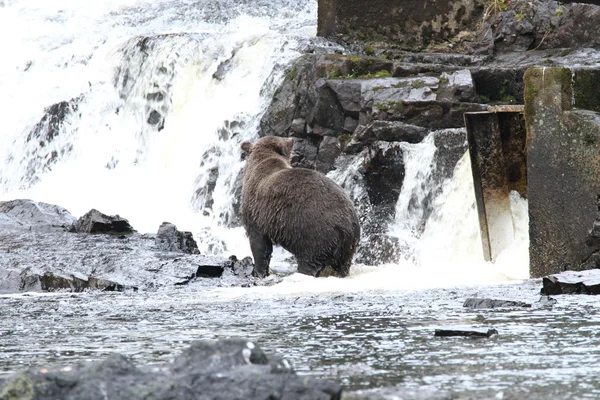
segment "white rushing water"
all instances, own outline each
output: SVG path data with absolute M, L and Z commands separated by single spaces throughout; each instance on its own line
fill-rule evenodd
M 61 205 L 78 217 L 94 207 L 107 214 L 122 214 L 139 232 L 155 232 L 163 220 L 175 223 L 180 230 L 190 230 L 196 235 L 201 251 L 227 255 L 233 252 L 242 257 L 251 253 L 242 229 L 228 227 L 235 198 L 234 185 L 241 167 L 239 144 L 244 140 L 256 138 L 259 119 L 290 62 L 299 55 L 316 33 L 316 1 L 197 1 L 105 0 L 90 3 L 72 0 L 4 0 L 0 2 L 0 36 L 0 54 L 7 55 L 0 64 L 0 106 L 3 128 L 0 134 L 0 200 L 27 198 Z M 468 156 L 459 161 L 454 178 L 443 182 L 433 199 L 434 211 L 423 224 L 423 209 L 409 205 L 411 198 L 425 196 L 433 189 L 425 183 L 432 171 L 435 147 L 429 138 L 424 143 L 405 147 L 406 180 L 397 208 L 397 221 L 390 231 L 410 244 L 412 257 L 382 267 L 357 266 L 349 279 L 320 279 L 294 275 L 275 287 L 255 289 L 276 292 L 387 289 L 502 281 L 527 278 L 527 239 L 526 202 L 514 195 L 512 203 L 517 236 L 511 248 L 499 256 L 495 266 L 482 261 Z M 49 106 L 62 102 L 70 111 L 58 136 L 26 140 Z M 275 264 L 284 264 L 285 253 L 278 252 Z

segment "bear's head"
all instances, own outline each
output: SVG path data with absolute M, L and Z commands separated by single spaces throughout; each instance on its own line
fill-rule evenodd
M 263 156 L 271 156 L 275 153 L 283 157 L 287 160 L 289 160 L 293 145 L 293 138 L 285 138 L 274 136 L 265 136 L 253 144 L 249 142 L 243 142 L 241 145 L 242 150 L 248 154 L 260 157 Z

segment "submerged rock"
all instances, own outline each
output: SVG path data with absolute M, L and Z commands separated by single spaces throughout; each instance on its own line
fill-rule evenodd
M 127 220 L 117 215 L 111 216 L 106 215 L 95 209 L 92 209 L 76 221 L 72 226 L 70 231 L 73 232 L 94 233 L 113 234 L 130 234 L 135 232 Z
M 527 308 L 532 307 L 532 305 L 524 302 L 516 301 L 504 300 L 481 298 L 468 298 L 463 305 L 463 307 L 474 309 L 499 308 Z
M 0 378 L 0 398 L 40 400 L 65 399 L 92 400 L 109 398 L 115 400 L 156 399 L 201 399 L 314 400 L 341 399 L 341 386 L 328 381 L 298 376 L 287 360 L 266 354 L 257 344 L 245 339 L 228 339 L 215 342 L 199 341 L 195 342 L 171 363 L 147 366 L 135 366 L 128 357 L 115 353 L 103 361 L 63 367 L 59 369 L 37 368 Z
M 586 294 L 595 295 L 600 294 L 600 269 L 591 269 L 593 270 L 581 271 L 566 271 L 561 273 L 548 276 L 543 278 L 543 287 L 541 291 L 543 295 L 576 294 Z
M 498 334 L 498 331 L 495 329 L 479 330 L 454 330 L 440 329 L 436 329 L 434 336 L 437 337 L 451 337 L 455 336 L 472 337 L 484 337 L 488 338 L 495 334 Z

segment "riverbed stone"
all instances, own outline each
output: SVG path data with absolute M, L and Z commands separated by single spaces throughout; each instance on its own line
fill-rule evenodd
M 342 388 L 331 381 L 297 376 L 290 363 L 283 358 L 265 353 L 257 343 L 247 339 L 225 339 L 214 342 L 204 341 L 195 341 L 170 363 L 137 366 L 127 357 L 121 354 L 112 354 L 102 361 L 84 364 L 68 365 L 58 368 L 34 368 L 0 378 L 0 398 L 5 399 L 55 400 L 62 399 L 95 400 L 110 398 L 116 400 L 155 399 L 197 399 L 314 400 L 341 399 Z
M 434 335 L 436 337 L 461 337 L 484 338 L 488 338 L 499 333 L 496 329 L 478 329 L 466 330 L 440 329 L 436 329 Z
M 529 308 L 533 306 L 531 304 L 519 301 L 506 300 L 483 298 L 470 298 L 465 300 L 463 307 L 473 309 L 482 309 L 505 308 Z
M 547 276 L 543 278 L 543 287 L 541 291 L 543 295 L 578 294 L 584 294 L 595 295 L 600 294 L 600 269 L 591 269 L 593 270 L 581 271 L 565 271 L 560 273 Z

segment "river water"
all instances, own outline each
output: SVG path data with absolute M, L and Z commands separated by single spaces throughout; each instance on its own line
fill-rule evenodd
M 346 387 L 349 398 L 594 398 L 600 395 L 596 378 L 600 316 L 592 298 L 564 297 L 551 307 L 538 303 L 540 282 L 527 279 L 527 202 L 514 193 L 511 198 L 515 235 L 513 243 L 493 264 L 483 261 L 468 156 L 461 159 L 451 180 L 432 184 L 436 148 L 431 135 L 423 143 L 404 146 L 406 177 L 390 231 L 411 246 L 406 256 L 395 263 L 381 266 L 356 265 L 348 279 L 317 279 L 295 274 L 283 250 L 275 253 L 274 268 L 284 278 L 273 286 L 245 288 L 212 288 L 205 284 L 155 292 L 26 294 L 0 295 L 0 373 L 6 373 L 26 367 L 95 360 L 115 351 L 129 355 L 137 363 L 167 361 L 193 340 L 246 336 L 292 360 L 298 372 L 334 380 Z M 163 220 L 193 232 L 204 254 L 249 256 L 249 246 L 241 228 L 233 227 L 234 183 L 241 166 L 239 143 L 257 138 L 258 122 L 291 61 L 308 49 L 337 46 L 316 37 L 316 1 L 106 0 L 90 3 L 72 0 L 1 0 L 0 5 L 0 37 L 0 54 L 9 55 L 0 65 L 0 106 L 3 128 L 0 139 L 0 200 L 27 198 L 61 205 L 78 217 L 92 208 L 125 216 L 139 232 L 155 232 Z M 47 137 L 43 147 L 27 138 L 44 115 L 44 109 L 59 102 L 69 102 L 69 111 L 58 134 Z M 526 301 L 534 305 L 529 309 L 472 311 L 461 307 L 466 298 L 480 296 Z M 488 339 L 433 338 L 436 328 L 496 328 L 499 334 Z M 434 190 L 433 211 L 422 224 L 423 209 L 413 206 Z M 332 178 L 343 182 L 353 171 L 334 172 Z

